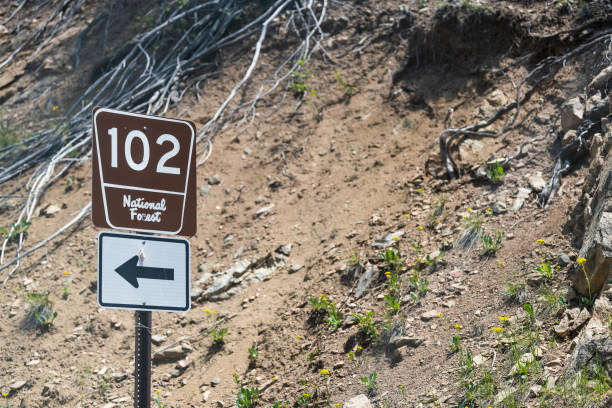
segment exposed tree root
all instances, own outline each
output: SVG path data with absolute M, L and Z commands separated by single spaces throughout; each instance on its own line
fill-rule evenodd
M 450 179 L 460 177 L 461 171 L 450 153 L 466 137 L 488 137 L 497 138 L 511 129 L 519 115 L 521 106 L 548 80 L 554 77 L 567 61 L 606 41 L 612 41 L 612 30 L 608 29 L 595 34 L 591 40 L 578 46 L 569 52 L 557 58 L 547 58 L 541 62 L 523 78 L 516 88 L 516 96 L 515 101 L 507 104 L 495 112 L 490 118 L 462 128 L 447 128 L 441 133 L 439 141 L 440 147 L 440 154 L 443 164 Z M 479 130 L 492 124 L 511 111 L 515 111 L 512 117 L 498 132 L 488 132 Z M 522 150 L 529 141 L 522 144 L 517 154 L 507 159 L 508 160 L 522 156 Z M 521 89 L 525 86 L 530 86 L 522 96 Z

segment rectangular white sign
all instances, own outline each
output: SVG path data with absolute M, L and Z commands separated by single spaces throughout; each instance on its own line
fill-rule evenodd
M 101 232 L 98 237 L 98 302 L 100 306 L 106 308 L 127 309 L 149 311 L 162 311 L 185 312 L 190 309 L 190 246 L 188 241 L 184 239 L 168 238 L 108 232 Z

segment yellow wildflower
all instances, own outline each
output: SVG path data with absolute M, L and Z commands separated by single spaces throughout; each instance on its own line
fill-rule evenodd
M 587 260 L 583 257 L 579 257 L 581 258 L 578 258 L 576 262 L 580 265 L 581 265 L 585 264 Z
M 460 324 L 455 324 L 455 329 L 462 329 L 463 326 Z
M 544 243 L 544 239 L 537 239 L 536 241 L 540 244 Z
M 161 394 L 161 390 L 157 389 L 154 391 L 158 394 Z
M 52 111 L 55 111 L 59 109 L 59 106 L 55 105 L 52 106 Z
M 204 308 L 204 312 L 208 314 L 212 313 L 211 312 L 207 307 L 205 310 Z
M 403 215 L 406 217 L 404 218 L 410 218 L 411 214 L 407 213 Z
M 359 351 L 363 350 L 363 347 L 361 346 L 357 346 L 357 350 Z
M 67 275 L 69 274 L 69 271 L 64 271 L 64 274 Z
M 467 208 L 467 212 L 470 213 L 473 211 L 472 208 Z
M 509 316 L 499 316 L 499 320 L 503 322 L 507 321 L 509 318 Z
M 385 273 L 386 278 L 390 280 L 391 278 L 391 272 L 388 271 L 386 272 Z
M 487 213 L 492 212 L 492 207 L 491 209 L 490 207 L 486 209 L 485 212 Z
M 328 376 L 330 375 L 330 371 L 326 369 L 321 369 L 320 371 L 320 375 L 323 376 Z
M 341 404 L 340 403 L 336 403 L 335 406 L 336 408 L 340 408 L 341 406 Z
M 423 226 L 419 225 L 417 228 L 420 230 L 423 230 Z
M 503 332 L 503 328 L 499 327 L 493 327 L 489 329 L 491 330 L 489 331 L 492 331 L 498 333 L 498 334 Z
M 278 377 L 274 376 L 270 378 L 270 381 L 275 381 L 278 379 L 276 378 Z
M 4 392 L 2 395 L 4 396 L 2 397 L 7 397 L 8 396 L 8 392 Z
M 444 317 L 443 316 L 443 313 L 441 312 L 439 312 L 437 316 L 440 318 Z
M 399 239 L 396 235 L 395 237 L 394 235 L 393 240 L 398 240 Z
M 418 192 L 422 193 L 423 192 L 423 188 L 419 188 L 418 191 Z
M 499 267 L 503 266 L 503 262 L 502 261 L 498 261 L 498 266 L 501 266 Z

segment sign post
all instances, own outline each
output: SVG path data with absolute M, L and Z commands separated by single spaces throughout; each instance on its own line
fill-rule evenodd
M 148 234 L 156 233 L 192 236 L 196 230 L 195 126 L 189 121 L 143 115 L 103 108 L 95 108 L 93 115 L 92 206 L 92 221 L 95 226 L 145 233 L 149 235 L 101 232 L 98 237 L 98 302 L 101 307 L 108 308 L 135 310 L 135 361 L 134 408 L 150 408 L 151 396 L 151 351 L 152 311 L 187 312 L 190 307 L 190 245 L 186 239 L 156 237 Z
M 152 317 L 150 311 L 135 311 L 135 368 L 134 391 L 134 408 L 150 408 L 151 398 L 151 341 Z

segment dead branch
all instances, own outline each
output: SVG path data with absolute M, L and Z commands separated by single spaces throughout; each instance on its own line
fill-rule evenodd
M 321 27 L 327 11 L 327 0 L 315 4 L 314 0 L 278 0 L 268 6 L 262 6 L 261 12 L 251 20 L 233 31 L 229 31 L 230 24 L 243 13 L 241 3 L 233 0 L 214 0 L 202 3 L 192 0 L 174 10 L 164 4 L 151 11 L 157 13 L 156 25 L 128 42 L 117 54 L 122 56 L 115 65 L 90 85 L 68 110 L 60 123 L 2 151 L 3 166 L 0 170 L 0 184 L 30 171 L 26 187 L 28 194 L 17 218 L 17 223 L 30 220 L 47 188 L 74 164 L 89 159 L 91 155 L 91 110 L 97 106 L 154 114 L 165 113 L 181 101 L 189 87 L 194 85 L 199 97 L 199 81 L 203 79 L 202 69 L 214 69 L 215 65 L 205 61 L 223 48 L 258 35 L 252 59 L 242 79 L 236 84 L 210 120 L 204 125 L 197 140 L 205 143 L 197 152 L 203 154 L 199 163 L 205 162 L 213 152 L 212 139 L 236 113 L 244 111 L 243 119 L 237 124 L 252 123 L 258 101 L 269 95 L 299 67 L 298 59 L 310 57 L 316 49 L 325 54 L 320 41 L 326 37 Z M 298 40 L 295 48 L 274 72 L 272 79 L 265 81 L 248 101 L 230 108 L 236 95 L 253 77 L 258 67 L 262 48 L 271 28 L 278 26 L 284 17 L 295 27 L 294 38 Z M 48 21 L 0 63 L 1 70 L 22 50 L 40 39 L 39 49 L 63 27 L 69 23 L 74 12 L 84 0 L 65 0 Z M 44 240 L 23 252 L 24 236 L 20 234 L 15 257 L 3 264 L 8 241 L 4 241 L 0 257 L 0 272 L 11 265 L 16 265 L 6 278 L 13 274 L 22 258 L 45 245 L 87 216 L 90 202 L 74 219 Z M 175 24 L 182 24 L 185 20 L 189 24 L 169 49 L 160 54 L 157 48 L 160 43 L 167 43 L 167 36 Z M 61 20 L 45 35 L 45 29 L 59 15 Z M 81 45 L 78 41 L 75 50 L 75 64 L 78 64 L 78 55 Z M 108 14 L 107 25 L 113 14 Z M 82 31 L 83 38 L 88 31 Z

